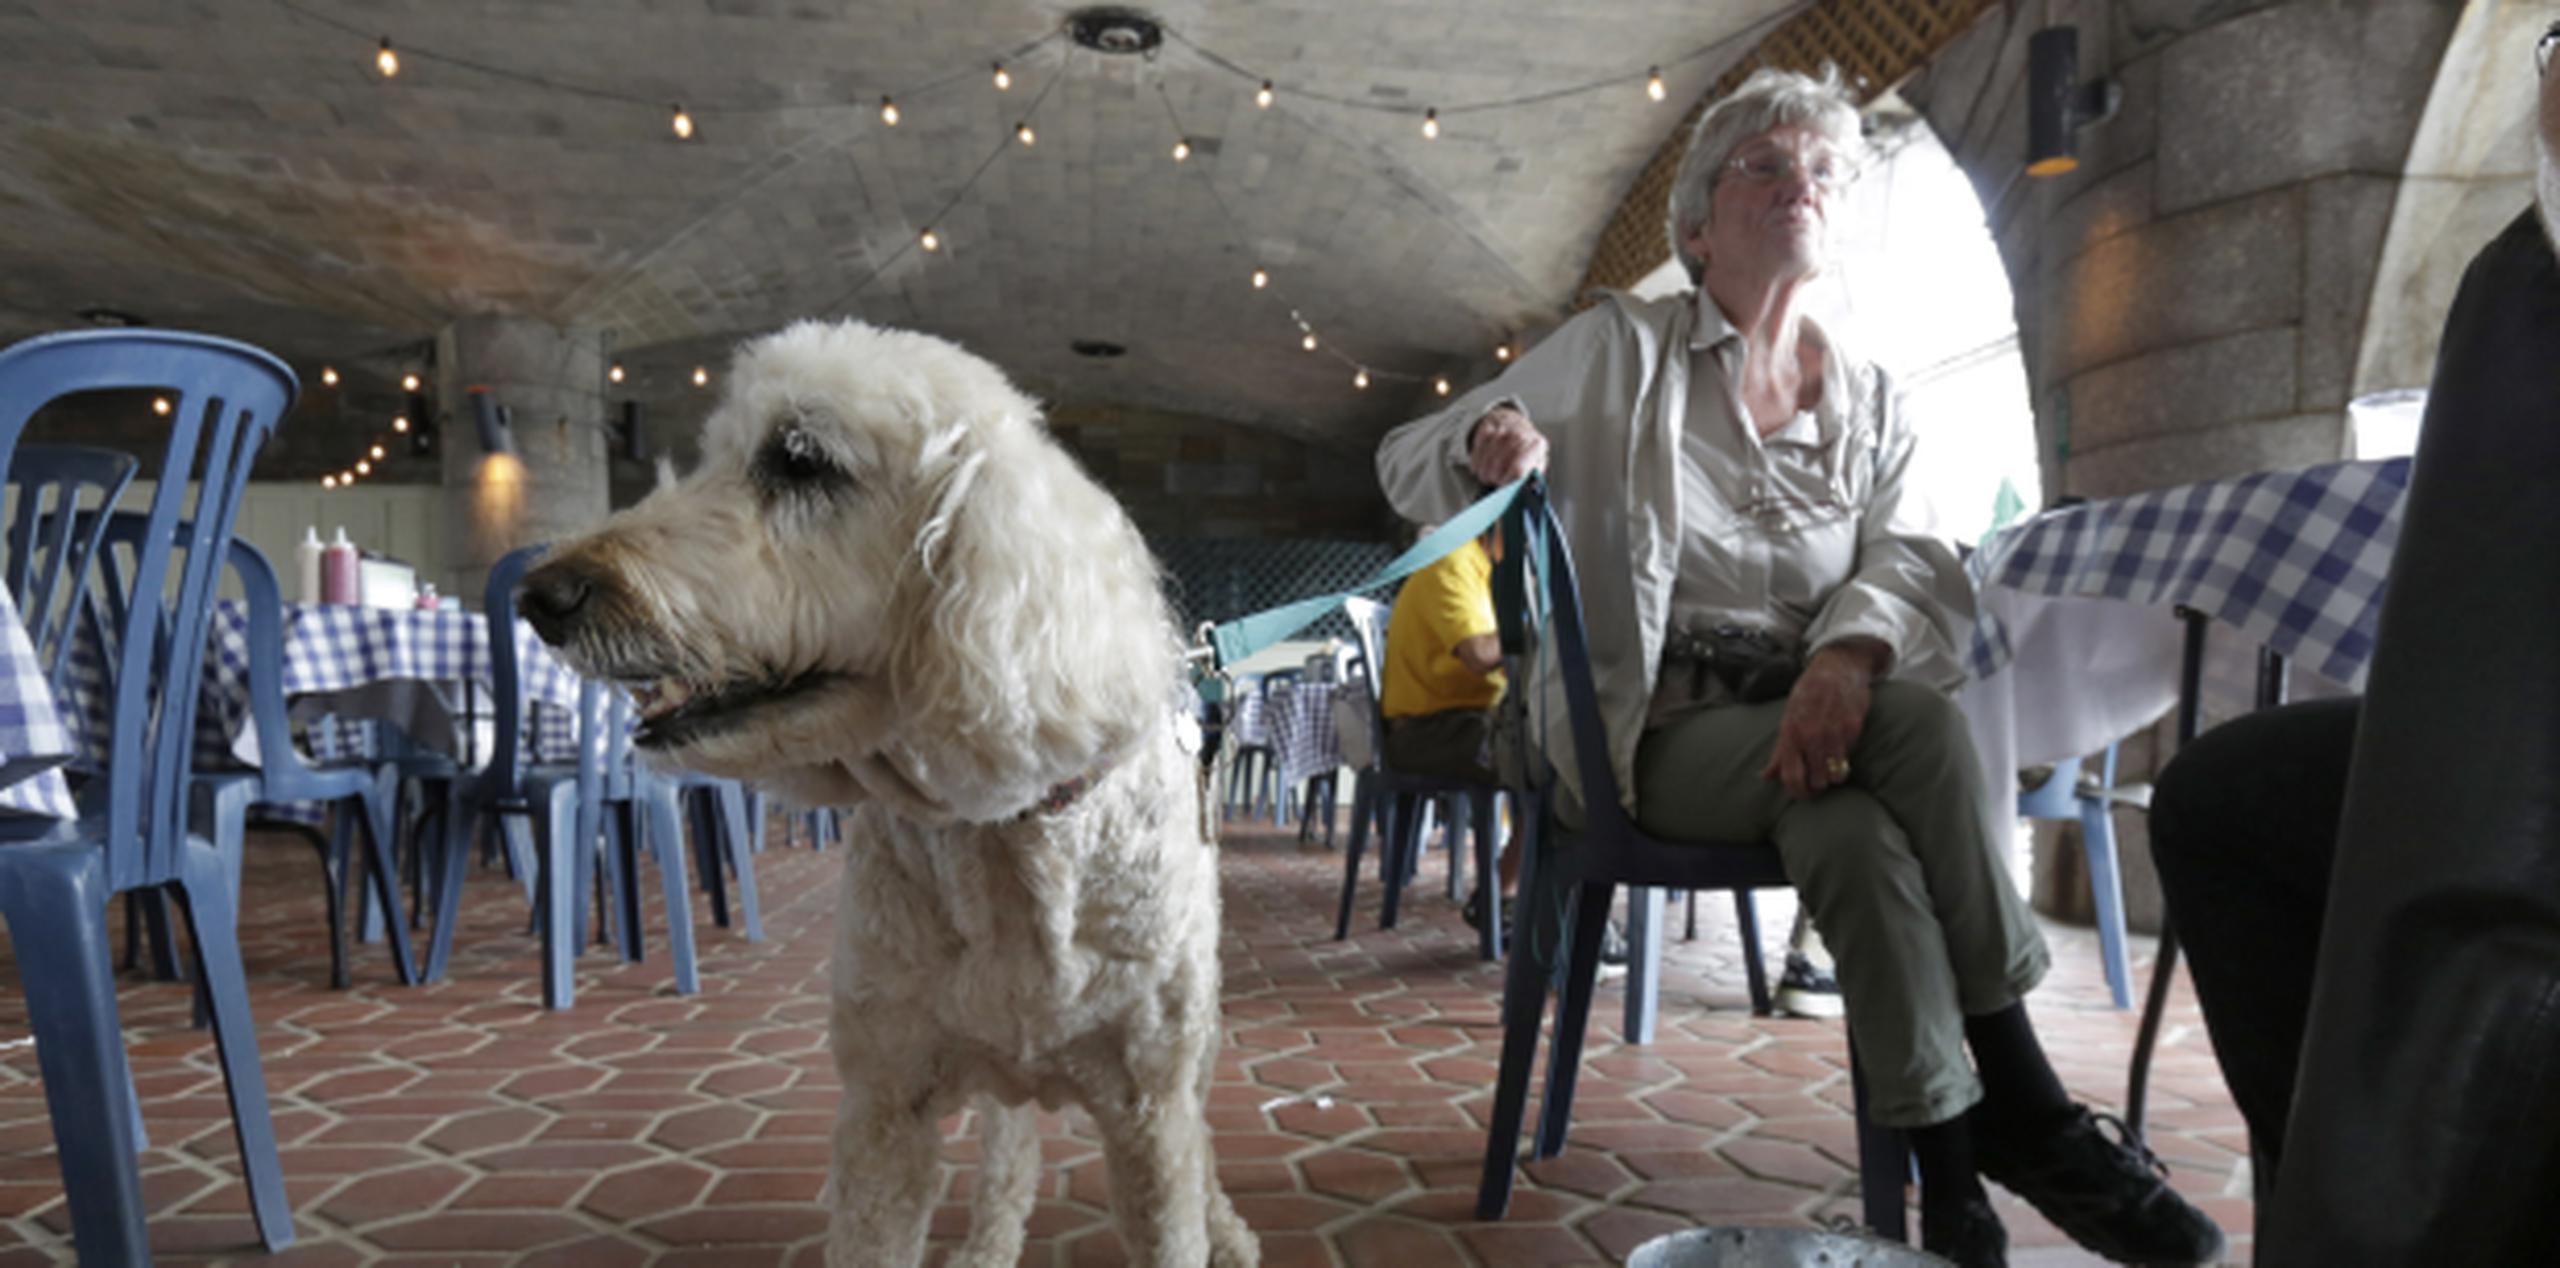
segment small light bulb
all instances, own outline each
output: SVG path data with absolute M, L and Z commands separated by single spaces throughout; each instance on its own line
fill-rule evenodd
M 1301 343 L 1304 350 L 1311 352 L 1316 351 L 1319 342 L 1317 336 L 1311 331 L 1303 336 Z
M 1274 88 L 1271 80 L 1266 79 L 1262 81 L 1261 85 L 1255 96 L 1255 101 L 1258 108 L 1269 109 L 1274 102 Z
M 1660 102 L 1667 98 L 1667 89 L 1658 67 L 1649 68 L 1646 92 L 1651 101 Z
M 335 489 L 337 486 L 337 480 L 335 474 L 329 474 L 322 477 L 321 484 L 324 489 Z
M 1191 146 L 1186 137 L 1178 140 L 1172 151 L 1173 161 L 1180 162 L 1187 160 L 1192 151 Z
M 607 374 L 609 382 L 619 384 L 625 381 L 626 371 L 621 363 L 616 362 L 610 365 Z
M 383 460 L 387 454 L 384 446 L 377 444 L 370 447 L 369 455 L 371 459 L 378 461 Z
M 166 396 L 155 396 L 152 401 L 152 409 L 155 415 L 168 416 L 172 411 L 172 404 Z
M 338 475 L 339 483 L 343 486 L 351 486 L 355 480 L 355 472 L 351 469 L 341 471 Z
M 1263 289 L 1267 287 L 1270 279 L 1267 270 L 1260 268 L 1256 268 L 1251 275 L 1251 284 L 1256 289 Z
M 1015 135 L 1018 141 L 1026 147 L 1033 146 L 1036 142 L 1036 134 L 1027 120 L 1018 124 Z
M 998 62 L 993 65 L 993 82 L 996 89 L 1000 91 L 1009 90 L 1012 85 L 1012 78 L 1002 63 Z
M 336 386 L 340 380 L 338 374 L 333 367 L 324 366 L 321 372 L 321 381 L 324 386 Z
M 401 384 L 403 391 L 413 393 L 420 389 L 421 381 L 418 375 L 414 373 L 407 373 L 402 376 Z
M 940 240 L 937 233 L 932 228 L 926 228 L 920 236 L 920 244 L 922 249 L 927 252 L 933 252 L 939 250 Z
M 898 125 L 901 117 L 899 109 L 892 98 L 884 95 L 881 102 L 881 118 L 885 125 L 893 127 Z
M 695 133 L 695 125 L 692 118 L 682 105 L 679 103 L 674 105 L 671 126 L 674 135 L 681 140 L 691 140 Z
M 1427 139 L 1437 139 L 1440 133 L 1440 127 L 1435 107 L 1426 110 L 1426 117 L 1421 127 L 1422 135 Z
M 371 472 L 371 463 L 367 460 L 359 460 L 355 465 L 356 472 L 361 475 L 369 475 Z
M 1513 351 L 1510 345 L 1506 342 L 1498 345 L 1494 351 L 1498 361 L 1507 363 L 1513 357 Z
M 396 416 L 392 421 L 392 429 L 397 433 L 407 433 L 410 429 L 410 421 L 405 415 Z
M 375 62 L 378 71 L 385 78 L 396 76 L 400 69 L 400 62 L 390 40 L 386 37 L 381 39 Z
M 1355 375 L 1353 381 L 1355 388 L 1365 390 L 1370 386 L 1370 376 L 1368 371 L 1362 366 Z
M 694 370 L 692 376 L 692 383 L 698 388 L 707 386 L 710 378 L 706 367 L 698 366 Z
M 1447 397 L 1452 391 L 1452 386 L 1449 380 L 1444 376 L 1439 376 L 1434 379 L 1434 388 L 1436 395 Z

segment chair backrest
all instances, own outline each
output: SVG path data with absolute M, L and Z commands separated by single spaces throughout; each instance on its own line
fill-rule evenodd
M 234 538 L 229 547 L 229 564 L 241 584 L 246 622 L 246 649 L 250 710 L 258 738 L 261 773 L 271 800 L 294 800 L 294 787 L 310 769 L 292 742 L 283 683 L 283 612 L 280 583 L 270 562 L 252 543 Z
M 81 446 L 33 444 L 18 447 L 7 464 L 11 504 L 7 534 L 6 584 L 42 663 L 48 687 L 60 695 L 106 513 L 116 506 L 139 466 L 138 459 L 121 451 Z
M 484 594 L 484 615 L 491 659 L 491 680 L 495 721 L 495 738 L 487 776 L 496 778 L 509 796 L 521 791 L 526 750 L 521 732 L 526 719 L 526 702 L 521 664 L 517 649 L 515 589 L 537 559 L 548 550 L 548 543 L 537 543 L 515 549 L 500 558 L 491 568 Z M 582 748 L 586 738 L 583 718 L 580 726 Z
M 1569 728 L 1580 785 L 1586 835 L 1599 842 L 1632 844 L 1639 839 L 1622 803 L 1591 676 L 1589 651 L 1570 551 L 1546 501 L 1542 483 L 1534 479 L 1525 485 L 1504 518 L 1503 541 L 1521 545 L 1496 568 L 1494 587 L 1497 617 L 1506 651 L 1535 646 L 1543 611 L 1546 637 L 1554 643 L 1553 665 L 1565 694 Z
M 1354 631 L 1356 648 L 1353 653 L 1364 677 L 1369 703 L 1365 716 L 1371 769 L 1383 769 L 1384 763 L 1382 698 L 1384 679 L 1384 646 L 1391 610 L 1387 603 L 1359 596 L 1344 599 L 1344 611 Z
M 112 890 L 165 882 L 178 874 L 200 672 L 211 603 L 250 466 L 299 391 L 297 379 L 282 361 L 249 345 L 203 335 L 144 329 L 75 332 L 37 337 L 0 350 L 0 450 L 14 457 L 26 424 L 44 406 L 64 396 L 105 389 L 149 392 L 168 402 L 167 434 L 139 555 L 123 592 L 126 607 L 112 643 L 116 660 L 105 801 L 105 851 Z

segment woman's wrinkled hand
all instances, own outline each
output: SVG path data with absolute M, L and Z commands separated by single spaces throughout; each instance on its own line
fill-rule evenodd
M 1849 756 L 1860 736 L 1871 699 L 1871 684 L 1877 669 L 1872 652 L 1833 645 L 1814 654 L 1790 692 L 1772 755 L 1761 776 L 1779 780 L 1794 799 L 1807 800 L 1850 780 Z
M 1548 441 L 1520 410 L 1504 404 L 1491 410 L 1476 423 L 1471 432 L 1469 448 L 1470 468 L 1478 480 L 1489 486 L 1500 486 L 1545 469 L 1548 453 Z

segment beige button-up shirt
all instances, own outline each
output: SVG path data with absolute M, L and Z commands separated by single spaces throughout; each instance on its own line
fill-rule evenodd
M 1377 459 L 1382 487 L 1399 513 L 1423 523 L 1445 519 L 1480 495 L 1465 453 L 1468 430 L 1493 406 L 1507 402 L 1522 410 L 1550 439 L 1549 488 L 1580 573 L 1596 685 L 1618 795 L 1632 812 L 1634 749 L 1652 710 L 1663 638 L 1674 623 L 1733 621 L 1795 638 L 1809 651 L 1853 635 L 1876 638 L 1893 650 L 1893 676 L 1949 687 L 1962 679 L 1958 641 L 1973 619 L 1973 591 L 1953 551 L 1934 535 L 1905 490 L 1914 438 L 1883 372 L 1830 344 L 1820 404 L 1764 440 L 1750 425 L 1737 391 L 1743 342 L 1712 302 L 1694 293 L 1651 302 L 1616 294 L 1565 324 L 1500 376 L 1441 411 L 1396 428 L 1382 442 Z M 1544 665 L 1533 704 L 1545 746 L 1570 794 L 1581 795 L 1559 683 Z

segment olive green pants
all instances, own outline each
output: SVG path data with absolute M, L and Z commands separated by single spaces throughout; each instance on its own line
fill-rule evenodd
M 1870 1117 L 1887 1126 L 1914 1127 L 1948 1121 L 1979 1100 L 1982 1091 L 1966 1056 L 1962 1018 L 2001 1010 L 2019 999 L 2042 977 L 2049 959 L 2040 934 L 1998 856 L 1991 808 L 1984 804 L 1974 749 L 1961 714 L 1944 695 L 1921 686 L 1888 681 L 1877 685 L 1846 783 L 1806 801 L 1794 801 L 1776 780 L 1764 777 L 1785 702 L 1711 708 L 1674 719 L 1643 737 L 1637 757 L 1638 819 L 1645 831 L 1662 838 L 1771 842 L 1836 961 L 1851 1037 L 1867 1081 Z

